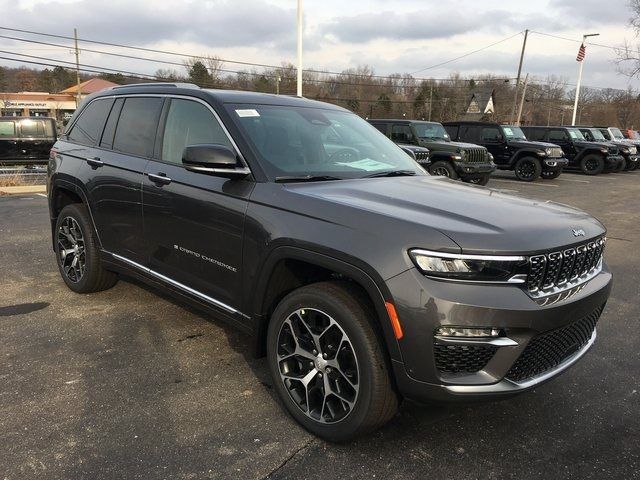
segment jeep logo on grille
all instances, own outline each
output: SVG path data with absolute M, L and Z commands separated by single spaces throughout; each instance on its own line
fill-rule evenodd
M 572 230 L 574 237 L 579 237 L 587 235 L 583 229 L 572 229 Z

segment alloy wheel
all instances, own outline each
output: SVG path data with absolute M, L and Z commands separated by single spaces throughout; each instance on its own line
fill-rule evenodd
M 303 308 L 291 313 L 283 323 L 278 334 L 277 355 L 278 368 L 281 379 L 290 397 L 300 410 L 316 422 L 328 424 L 339 422 L 348 416 L 353 410 L 358 397 L 360 379 L 357 360 L 352 343 L 344 330 L 331 316 L 317 309 Z
M 79 225 L 73 217 L 66 217 L 61 223 L 57 233 L 57 238 L 58 248 L 62 270 L 69 281 L 76 283 L 80 281 L 85 274 L 86 261 L 85 242 Z
M 521 178 L 530 178 L 534 176 L 536 171 L 535 165 L 533 162 L 529 161 L 523 161 L 518 167 L 518 173 Z
M 450 175 L 448 169 L 444 167 L 436 167 L 433 171 L 433 175 L 437 176 L 441 176 L 450 177 Z

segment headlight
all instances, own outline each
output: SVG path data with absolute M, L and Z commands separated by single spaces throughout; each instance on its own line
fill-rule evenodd
M 493 161 L 494 159 L 493 155 L 489 152 L 488 153 L 488 157 L 489 161 Z
M 608 149 L 606 148 L 602 148 L 599 150 L 603 153 L 608 153 Z
M 552 154 L 552 150 L 551 148 L 547 148 L 545 151 L 545 153 L 548 157 L 549 156 Z
M 459 154 L 455 154 L 454 156 L 453 154 L 453 159 L 456 160 L 462 160 L 463 157 Z
M 426 276 L 454 280 L 496 283 L 525 283 L 527 262 L 525 257 L 517 256 L 503 256 L 451 254 L 419 249 L 411 249 L 409 254 L 419 270 Z
M 633 146 L 629 148 L 629 150 L 630 154 L 634 155 L 637 154 L 637 147 Z
M 465 159 L 467 155 L 467 154 L 466 150 L 462 149 L 461 149 L 459 153 L 463 160 L 464 159 Z
M 629 154 L 630 150 L 629 152 L 629 149 L 625 148 L 621 148 L 621 152 L 625 154 Z

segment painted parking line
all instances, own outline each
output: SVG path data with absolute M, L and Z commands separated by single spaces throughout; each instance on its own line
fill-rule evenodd
M 588 184 L 591 183 L 590 181 L 586 180 L 570 179 L 566 178 L 561 178 L 556 180 L 557 181 L 562 181 L 578 183 L 584 183 Z
M 513 183 L 517 182 L 518 186 L 538 186 L 549 187 L 558 188 L 559 186 L 560 185 L 548 184 L 550 183 L 534 182 L 522 182 L 506 179 L 498 178 L 492 179 L 494 181 L 501 181 L 513 184 Z
M 45 197 L 46 199 L 47 195 L 43 193 L 38 193 L 37 195 L 41 197 Z

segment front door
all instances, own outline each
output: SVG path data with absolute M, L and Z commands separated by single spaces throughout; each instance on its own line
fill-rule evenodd
M 548 136 L 548 142 L 555 144 L 561 147 L 563 151 L 566 158 L 572 163 L 576 155 L 576 149 L 567 132 L 563 129 L 550 129 Z
M 495 163 L 501 165 L 507 164 L 510 160 L 511 154 L 508 149 L 508 145 L 502 134 L 500 128 L 493 126 L 488 127 L 482 127 L 480 134 L 480 144 L 486 147 L 489 152 L 493 155 Z
M 181 160 L 185 146 L 199 144 L 222 144 L 236 150 L 225 130 L 209 106 L 194 100 L 172 98 L 166 110 L 166 118 L 155 158 L 147 166 L 143 189 L 144 234 L 148 247 L 148 269 L 169 279 L 170 283 L 229 314 L 241 319 L 240 311 L 243 229 L 248 200 L 254 184 L 248 180 L 234 180 L 191 171 L 184 168 Z

